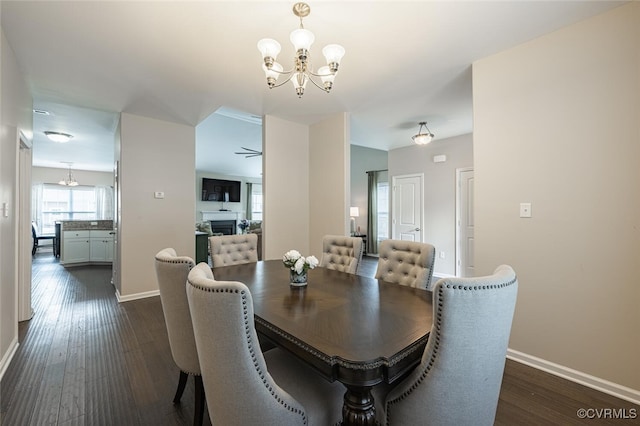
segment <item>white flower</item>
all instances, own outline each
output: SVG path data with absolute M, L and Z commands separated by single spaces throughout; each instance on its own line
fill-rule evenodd
M 296 250 L 290 250 L 283 256 L 283 260 L 285 261 L 290 260 L 296 260 L 300 258 L 301 256 L 301 254 Z
M 317 258 L 314 256 L 312 255 L 306 258 L 306 262 L 309 268 L 310 269 L 314 269 L 317 265 L 318 267 L 319 262 Z
M 303 273 L 310 269 L 313 269 L 320 264 L 319 263 L 318 259 L 313 255 L 306 257 L 302 256 L 297 250 L 291 250 L 283 255 L 283 261 L 284 265 L 299 274 Z
M 295 264 L 292 268 L 294 269 L 296 273 L 301 274 L 305 268 L 305 259 L 304 257 L 300 257 L 295 263 Z

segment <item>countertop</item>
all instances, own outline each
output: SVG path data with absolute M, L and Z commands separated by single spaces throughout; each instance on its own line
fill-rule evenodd
M 74 220 L 72 221 L 61 221 L 61 231 L 76 230 L 113 230 L 113 220 Z

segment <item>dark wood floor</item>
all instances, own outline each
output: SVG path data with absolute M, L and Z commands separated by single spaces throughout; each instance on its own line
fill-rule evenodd
M 190 379 L 181 405 L 175 406 L 171 403 L 177 382 L 178 370 L 172 361 L 159 297 L 121 303 L 116 302 L 109 267 L 79 267 L 67 270 L 49 252 L 39 250 L 34 259 L 32 296 L 35 313 L 33 319 L 19 324 L 20 346 L 0 385 L 0 417 L 2 425 L 186 425 L 192 424 L 194 399 L 193 383 Z M 496 421 L 496 425 L 569 425 L 640 424 L 640 407 L 517 363 L 507 361 Z M 576 413 L 580 409 L 624 409 L 628 413 L 638 413 L 635 419 L 618 420 L 604 419 L 580 420 Z M 377 259 L 365 259 L 360 274 L 374 276 Z M 211 424 L 206 413 L 205 424 Z

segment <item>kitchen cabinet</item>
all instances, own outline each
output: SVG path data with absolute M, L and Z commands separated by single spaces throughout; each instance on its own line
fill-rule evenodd
M 113 231 L 107 231 L 109 230 L 102 231 L 92 230 L 90 233 L 90 262 L 113 262 L 113 252 L 114 246 Z
M 63 231 L 62 235 L 61 250 L 61 258 L 60 263 L 64 265 L 93 263 L 111 263 L 113 259 L 114 244 L 113 239 L 113 231 L 109 230 L 74 230 L 70 231 Z
M 90 259 L 90 231 L 86 230 L 81 230 L 77 231 L 64 231 L 63 234 L 61 249 L 61 264 L 78 263 L 88 262 Z

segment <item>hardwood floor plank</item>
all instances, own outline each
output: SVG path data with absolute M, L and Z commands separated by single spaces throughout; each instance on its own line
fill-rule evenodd
M 34 255 L 32 291 L 33 319 L 19 323 L 19 348 L 0 384 L 0 413 L 2 426 L 55 424 L 67 426 L 92 425 L 192 425 L 194 413 L 194 380 L 190 377 L 180 404 L 171 403 L 176 389 L 179 371 L 172 358 L 159 296 L 119 304 L 115 297 L 110 268 L 99 266 L 64 269 L 49 251 Z M 507 359 L 495 424 L 500 426 L 577 425 L 640 425 L 640 407 L 608 395 Z M 636 410 L 637 416 L 632 419 L 579 419 L 576 413 L 579 408 Z M 359 274 L 373 276 L 377 267 L 377 258 L 365 256 Z M 211 425 L 206 409 L 204 426 Z

